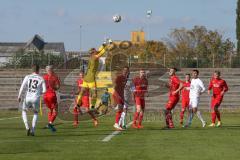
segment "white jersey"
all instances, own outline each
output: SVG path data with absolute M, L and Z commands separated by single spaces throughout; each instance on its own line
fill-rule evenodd
M 132 84 L 132 79 L 128 78 L 124 89 L 124 106 L 128 107 L 130 103 L 131 97 L 131 92 L 132 94 L 131 90 Z
M 26 98 L 30 99 L 33 98 L 31 99 L 36 99 L 40 98 L 41 94 L 45 93 L 46 91 L 46 87 L 44 79 L 38 74 L 34 73 L 26 76 L 25 77 L 22 83 L 19 93 L 18 98 L 20 98 L 22 94 L 24 89 L 26 90 Z
M 203 93 L 206 89 L 204 86 L 203 82 L 198 78 L 194 79 L 191 80 L 190 89 L 189 98 L 198 98 L 200 95 L 200 93 Z

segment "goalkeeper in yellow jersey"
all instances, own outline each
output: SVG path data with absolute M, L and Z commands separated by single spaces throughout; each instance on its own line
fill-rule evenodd
M 95 108 L 94 107 L 96 103 L 97 95 L 96 76 L 99 64 L 99 58 L 104 55 L 109 48 L 111 43 L 112 43 L 112 40 L 108 39 L 106 43 L 104 43 L 97 51 L 94 47 L 89 50 L 90 56 L 89 58 L 87 71 L 84 77 L 82 85 L 82 88 L 77 98 L 77 105 L 78 107 L 81 106 L 81 101 L 83 94 L 86 89 L 89 89 L 90 93 L 90 102 L 91 108 Z

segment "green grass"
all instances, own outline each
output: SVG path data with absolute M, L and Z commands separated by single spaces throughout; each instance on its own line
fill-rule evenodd
M 65 160 L 74 159 L 91 160 L 100 159 L 109 160 L 107 159 L 136 160 L 158 159 L 171 160 L 177 159 L 184 160 L 188 159 L 195 160 L 214 160 L 212 159 L 222 160 L 239 159 L 240 152 L 239 148 L 240 144 L 240 118 L 239 113 L 224 113 L 223 116 L 224 127 L 220 128 L 201 128 L 198 119 L 194 118 L 193 127 L 186 129 L 181 128 L 176 125 L 176 129 L 168 130 L 162 129 L 164 123 L 160 120 L 144 122 L 145 129 L 139 130 L 129 129 L 114 137 L 108 142 L 102 142 L 102 139 L 113 132 L 112 124 L 113 126 L 114 116 L 106 116 L 100 118 L 100 127 L 94 128 L 91 121 L 81 122 L 79 128 L 73 128 L 70 122 L 62 122 L 59 120 L 56 121 L 58 131 L 53 134 L 47 129 L 42 129 L 46 123 L 46 117 L 40 117 L 35 137 L 27 137 L 24 128 L 23 124 L 21 119 L 0 120 L 0 160 L 16 160 L 37 159 L 41 160 L 50 159 Z M 10 117 L 20 116 L 20 113 L 3 111 L 0 114 L 1 118 Z M 203 115 L 209 122 L 210 118 L 209 113 Z

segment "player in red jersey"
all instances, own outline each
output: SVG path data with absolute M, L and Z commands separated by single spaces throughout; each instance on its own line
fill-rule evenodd
M 43 77 L 45 81 L 47 89 L 46 93 L 44 95 L 44 102 L 48 108 L 49 109 L 48 116 L 48 128 L 55 132 L 56 130 L 53 125 L 53 123 L 57 116 L 58 112 L 58 108 L 56 92 L 60 87 L 60 81 L 56 74 L 55 74 L 53 70 L 53 66 L 49 65 L 50 66 L 46 66 L 46 70 L 47 74 L 46 73 Z
M 124 90 L 127 80 L 127 79 L 129 72 L 129 66 L 128 68 L 127 66 L 123 68 L 122 73 L 123 74 L 118 75 L 114 81 L 114 91 L 112 96 L 114 101 L 114 105 L 116 110 L 115 122 L 114 127 L 116 130 L 123 130 L 121 126 L 119 126 L 119 120 L 123 111 L 124 101 Z
M 165 112 L 166 127 L 169 128 L 174 128 L 174 126 L 172 118 L 172 114 L 171 112 L 174 108 L 178 102 L 179 100 L 180 95 L 179 92 L 181 90 L 182 86 L 182 84 L 178 77 L 177 78 L 176 73 L 177 69 L 175 68 L 171 68 L 170 67 L 169 72 L 170 77 L 168 86 L 169 88 L 169 99 L 165 107 L 164 114 Z
M 79 123 L 78 118 L 79 113 L 81 113 L 81 111 L 80 107 L 83 107 L 88 114 L 92 117 L 94 124 L 94 126 L 97 126 L 98 124 L 98 122 L 93 112 L 89 110 L 90 104 L 89 99 L 90 101 L 89 95 L 90 97 L 89 90 L 90 89 L 85 89 L 85 91 L 83 93 L 82 99 L 81 106 L 77 106 L 77 105 L 75 106 L 73 112 L 74 110 L 74 121 L 73 125 L 76 127 L 77 127 Z M 79 79 L 77 81 L 77 85 L 78 89 L 77 94 L 79 94 L 82 88 L 83 81 L 84 75 L 83 71 L 82 73 L 81 71 L 79 74 Z
M 190 74 L 185 74 L 185 81 L 183 83 L 182 90 L 181 88 L 182 102 L 182 108 L 180 114 L 180 125 L 184 126 L 183 125 L 183 120 L 185 111 L 189 109 L 189 105 L 190 97 L 189 99 L 190 85 L 191 83 L 190 78 Z
M 221 75 L 220 71 L 216 71 L 215 70 L 214 75 L 209 84 L 208 90 L 208 94 L 210 94 L 210 90 L 213 90 L 213 93 L 211 101 L 211 108 L 212 124 L 208 125 L 211 127 L 214 127 L 215 125 L 216 117 L 218 120 L 217 127 L 220 127 L 222 125 L 221 120 L 219 108 L 223 99 L 225 92 L 229 91 L 228 90 L 228 86 L 225 80 L 221 79 Z
M 135 89 L 134 92 L 134 98 L 136 106 L 136 112 L 134 113 L 134 117 L 132 127 L 135 128 L 143 128 L 142 123 L 145 107 L 145 94 L 147 93 L 148 85 L 148 81 L 146 77 L 145 72 L 143 69 L 141 69 L 139 74 L 141 75 L 135 77 L 133 80 L 133 84 Z M 138 125 L 137 123 L 138 120 Z

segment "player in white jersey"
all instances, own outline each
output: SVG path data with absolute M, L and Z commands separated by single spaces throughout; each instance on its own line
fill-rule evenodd
M 123 113 L 122 111 L 121 116 L 119 122 L 119 126 L 122 126 L 123 130 L 124 129 L 128 128 L 126 126 L 126 118 L 127 112 L 130 102 L 132 95 L 132 87 L 133 87 L 132 83 L 132 79 L 130 78 L 129 77 L 131 75 L 128 75 L 128 78 L 124 89 L 124 100 Z
M 204 85 L 202 81 L 198 78 L 199 72 L 198 70 L 193 70 L 192 73 L 192 78 L 190 86 L 190 90 L 189 97 L 190 98 L 189 107 L 190 111 L 189 109 L 190 115 L 189 113 L 189 118 L 187 126 L 189 126 L 191 125 L 194 114 L 197 114 L 197 117 L 201 120 L 203 128 L 204 127 L 206 126 L 206 122 L 204 121 L 200 112 L 198 109 L 198 105 L 200 100 L 200 95 L 206 90 Z
M 21 102 L 24 89 L 26 92 L 26 93 L 23 99 L 22 110 L 22 118 L 26 128 L 27 132 L 27 136 L 31 135 L 34 136 L 35 129 L 38 116 L 40 101 L 40 95 L 46 92 L 46 87 L 44 79 L 39 75 L 39 71 L 40 69 L 39 65 L 33 65 L 32 67 L 33 73 L 29 75 L 25 76 L 25 77 L 22 83 L 21 87 L 19 91 L 18 99 L 19 103 Z M 32 128 L 29 127 L 27 117 L 27 113 L 26 113 L 29 108 L 32 108 L 34 113 L 32 121 Z

